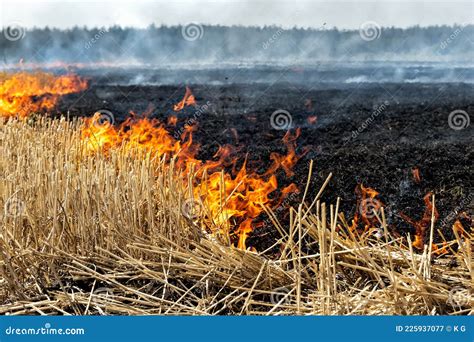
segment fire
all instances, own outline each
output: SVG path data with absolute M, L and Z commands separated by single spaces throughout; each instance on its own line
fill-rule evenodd
M 194 96 L 191 91 L 190 88 L 186 86 L 186 89 L 185 94 L 182 100 L 173 107 L 174 111 L 176 111 L 177 112 L 183 110 L 185 106 L 196 105 L 196 101 Z
M 303 154 L 299 155 L 296 154 L 296 141 L 302 132 L 298 127 L 294 135 L 289 131 L 288 131 L 283 138 L 283 142 L 289 152 L 285 155 L 281 155 L 277 153 L 271 153 L 270 158 L 273 162 L 269 169 L 267 170 L 265 174 L 268 175 L 274 174 L 279 168 L 283 168 L 287 176 L 290 177 L 294 175 L 293 168 L 294 166 L 302 156 L 308 152 L 304 150 Z
M 7 117 L 18 117 L 23 118 L 36 111 L 51 111 L 55 106 L 60 96 L 82 91 L 87 88 L 87 82 L 74 74 L 57 76 L 50 73 L 40 72 L 31 73 L 25 72 L 18 73 L 0 73 L 0 116 Z
M 99 151 L 107 153 L 110 149 L 119 148 L 132 152 L 139 150 L 143 150 L 160 158 L 166 157 L 168 161 L 175 157 L 176 164 L 181 171 L 183 182 L 187 182 L 192 171 L 194 182 L 193 198 L 206 206 L 207 210 L 205 219 L 212 223 L 210 226 L 223 233 L 230 232 L 234 237 L 238 248 L 247 249 L 246 240 L 257 224 L 258 219 L 265 206 L 277 202 L 269 196 L 278 188 L 275 172 L 281 167 L 288 175 L 292 174 L 291 168 L 302 157 L 295 154 L 296 140 L 299 135 L 299 130 L 294 135 L 287 133 L 283 139 L 288 149 L 288 155 L 272 154 L 273 164 L 268 171 L 263 174 L 248 171 L 246 159 L 238 168 L 239 160 L 235 155 L 237 151 L 234 147 L 227 145 L 220 147 L 212 160 L 202 161 L 196 158 L 199 146 L 193 143 L 192 134 L 193 126 L 189 126 L 182 136 L 180 140 L 174 139 L 162 123 L 155 119 L 131 117 L 119 126 L 115 127 L 107 122 L 103 123 L 99 122 L 99 112 L 91 118 L 84 119 L 81 135 L 87 153 Z M 290 191 L 295 190 L 296 186 L 292 185 L 282 194 L 286 196 Z M 230 167 L 231 171 L 226 172 Z
M 462 212 L 455 221 L 452 226 L 453 232 L 463 240 L 468 240 L 469 245 L 472 238 L 472 234 L 469 234 L 461 222 L 460 218 L 470 219 L 469 215 L 466 214 L 466 212 Z M 432 252 L 437 255 L 441 256 L 449 253 L 448 244 L 445 240 L 442 243 L 432 244 Z
M 413 246 L 418 249 L 422 251 L 424 245 L 424 241 L 425 233 L 427 229 L 431 223 L 431 219 L 433 208 L 433 204 L 430 199 L 433 193 L 429 192 L 424 196 L 425 210 L 423 216 L 420 220 L 416 221 L 402 213 L 400 215 L 405 221 L 411 225 L 416 228 L 415 235 L 415 239 L 413 242 Z M 438 211 L 434 207 L 434 217 L 435 223 L 437 219 L 438 219 L 439 215 Z
M 188 138 L 186 143 L 182 143 L 174 139 L 164 127 L 162 123 L 155 119 L 150 119 L 145 117 L 141 118 L 132 115 L 118 127 L 113 126 L 108 122 L 100 122 L 100 113 L 95 113 L 93 117 L 84 119 L 84 125 L 81 131 L 81 138 L 85 145 L 86 151 L 91 152 L 99 151 L 107 153 L 110 149 L 114 148 L 123 147 L 127 151 L 131 152 L 140 150 L 151 153 L 160 158 L 166 154 L 169 157 L 177 156 L 179 167 L 182 158 L 194 160 L 193 158 L 195 153 L 192 149 L 192 136 Z M 183 134 L 184 139 L 191 132 L 187 129 Z
M 447 242 L 443 241 L 445 242 L 443 242 L 439 244 L 432 243 L 432 250 L 433 254 L 440 256 L 444 255 L 449 253 L 448 246 Z
M 276 190 L 278 184 L 274 174 L 267 179 L 255 173 L 251 173 L 247 172 L 246 162 L 245 162 L 235 177 L 230 173 L 224 173 L 217 171 L 213 173 L 207 178 L 202 179 L 196 183 L 194 196 L 206 204 L 209 209 L 211 218 L 214 224 L 224 231 L 229 230 L 229 225 L 231 221 L 238 222 L 238 228 L 234 231 L 239 238 L 238 243 L 238 248 L 245 249 L 247 236 L 253 230 L 252 223 L 256 220 L 263 210 L 263 206 L 272 203 L 269 194 Z
M 412 170 L 412 174 L 415 182 L 418 183 L 422 182 L 421 181 L 420 172 L 418 168 L 413 168 Z
M 104 150 L 106 151 L 116 145 L 120 141 L 119 136 L 119 132 L 117 132 L 114 126 L 107 121 L 102 123 L 99 121 L 100 117 L 100 113 L 95 113 L 93 117 L 86 120 L 86 125 L 91 128 L 81 130 L 81 139 L 85 145 L 85 150 L 90 151 Z
M 315 115 L 307 117 L 307 122 L 309 125 L 313 125 L 316 124 L 317 120 L 317 116 Z
M 464 238 L 469 238 L 470 236 L 470 235 L 464 228 L 460 220 L 458 218 L 453 224 L 452 228 L 453 232 L 455 232 L 460 236 Z
M 364 224 L 364 231 L 368 231 L 370 228 L 374 228 L 378 224 L 378 220 L 375 214 L 379 212 L 379 211 L 384 205 L 381 201 L 375 198 L 380 194 L 377 191 L 369 187 L 364 187 L 363 184 L 359 184 L 356 188 L 356 193 L 358 198 L 357 205 L 357 209 L 353 219 L 352 224 L 350 228 L 353 232 L 358 226 L 360 218 Z
M 176 116 L 169 116 L 167 120 L 167 124 L 170 126 L 176 126 L 178 120 Z

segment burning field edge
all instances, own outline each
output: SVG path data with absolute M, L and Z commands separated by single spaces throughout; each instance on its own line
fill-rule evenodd
M 5 180 L 0 187 L 0 204 L 5 208 L 0 235 L 0 314 L 141 315 L 145 314 L 222 315 L 277 315 L 310 314 L 339 315 L 356 314 L 371 315 L 392 314 L 401 315 L 472 314 L 474 272 L 472 266 L 472 234 L 461 227 L 453 230 L 454 239 L 441 246 L 447 253 L 437 254 L 433 247 L 436 210 L 436 196 L 428 196 L 429 210 L 424 217 L 429 238 L 419 253 L 415 251 L 410 237 L 393 236 L 388 230 L 383 207 L 372 208 L 368 231 L 353 230 L 339 210 L 340 200 L 330 204 L 321 202 L 321 196 L 327 189 L 331 174 L 318 186 L 317 195 L 309 199 L 308 184 L 304 190 L 301 203 L 289 208 L 289 222 L 282 223 L 260 195 L 252 203 L 266 214 L 280 237 L 271 249 L 259 251 L 242 248 L 242 229 L 236 240 L 228 217 L 239 218 L 239 206 L 222 215 L 227 200 L 241 187 L 240 181 L 231 188 L 226 187 L 228 180 L 222 171 L 212 180 L 205 173 L 197 183 L 194 169 L 184 171 L 179 156 L 170 151 L 157 154 L 127 143 L 133 139 L 113 143 L 114 148 L 90 149 L 97 134 L 84 140 L 84 128 L 94 126 L 94 121 L 39 118 L 34 121 L 13 119 L 0 121 L 0 171 Z M 207 199 L 195 201 L 203 192 L 200 187 L 203 182 L 220 190 L 221 197 L 216 203 Z M 313 177 L 313 163 L 308 168 L 308 180 Z M 97 129 L 111 129 L 108 125 L 100 124 Z M 245 188 L 244 193 L 254 193 Z

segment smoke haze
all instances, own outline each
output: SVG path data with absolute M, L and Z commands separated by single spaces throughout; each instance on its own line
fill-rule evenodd
M 406 29 L 381 27 L 371 21 L 364 30 L 310 29 L 284 29 L 276 26 L 260 28 L 252 27 L 244 27 L 204 26 L 199 24 L 171 27 L 150 27 L 146 29 L 112 27 L 100 29 L 89 29 L 75 28 L 67 30 L 49 29 L 34 29 L 25 31 L 20 27 L 5 28 L 0 43 L 4 65 L 13 65 L 19 62 L 37 64 L 45 64 L 58 62 L 71 63 L 113 65 L 183 66 L 265 64 L 279 65 L 298 64 L 314 65 L 318 63 L 382 61 L 387 62 L 444 62 L 470 64 L 473 59 L 473 46 L 474 26 L 449 26 L 422 28 L 418 27 Z

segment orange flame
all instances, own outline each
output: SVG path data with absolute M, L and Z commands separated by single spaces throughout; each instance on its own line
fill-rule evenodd
M 173 107 L 174 111 L 176 111 L 177 112 L 183 110 L 185 106 L 196 105 L 195 97 L 194 96 L 191 91 L 189 87 L 186 86 L 186 89 L 185 94 L 182 100 Z
M 422 182 L 421 181 L 420 172 L 418 168 L 413 168 L 412 170 L 412 174 L 415 182 L 418 183 Z
M 380 194 L 377 191 L 369 187 L 364 187 L 363 184 L 359 184 L 356 188 L 356 193 L 358 197 L 357 204 L 357 209 L 353 218 L 351 226 L 349 227 L 351 231 L 353 231 L 358 228 L 359 221 L 361 218 L 364 224 L 364 231 L 367 231 L 371 228 L 375 227 L 379 223 L 377 218 L 374 212 L 378 212 L 384 205 L 381 201 L 375 198 Z
M 237 150 L 229 145 L 221 146 L 215 155 L 214 160 L 204 161 L 196 159 L 198 145 L 193 144 L 192 135 L 193 126 L 189 126 L 182 136 L 181 141 L 174 139 L 171 135 L 158 120 L 146 118 L 130 118 L 118 127 L 114 127 L 107 122 L 101 124 L 97 113 L 94 117 L 85 119 L 81 134 L 86 151 L 91 152 L 101 151 L 106 153 L 113 148 L 123 148 L 128 151 L 144 150 L 158 157 L 167 156 L 168 162 L 172 157 L 176 158 L 176 164 L 181 171 L 183 180 L 187 181 L 190 171 L 195 169 L 194 199 L 206 204 L 207 211 L 205 219 L 211 220 L 213 226 L 222 231 L 230 232 L 236 236 L 237 248 L 246 249 L 246 240 L 256 224 L 257 219 L 264 210 L 264 206 L 269 205 L 275 202 L 269 195 L 277 189 L 278 185 L 274 172 L 281 166 L 287 174 L 292 173 L 291 168 L 300 157 L 295 154 L 295 142 L 299 132 L 294 135 L 287 133 L 283 140 L 288 148 L 288 156 L 275 155 L 274 159 L 275 163 L 267 172 L 261 175 L 254 172 L 247 172 L 247 161 L 237 170 L 238 159 L 233 156 Z M 286 188 L 286 192 L 294 190 L 296 186 Z M 233 168 L 231 172 L 223 171 L 229 167 Z
M 312 125 L 316 124 L 317 120 L 317 116 L 315 115 L 311 116 L 310 115 L 307 119 L 307 123 L 311 125 Z
M 36 111 L 51 111 L 55 106 L 60 96 L 82 91 L 87 88 L 87 82 L 74 74 L 57 76 L 50 73 L 40 72 L 31 73 L 25 72 L 13 73 L 0 73 L 0 116 L 7 117 L 18 117 L 23 118 Z
M 455 232 L 460 236 L 465 238 L 469 238 L 469 233 L 467 233 L 459 219 L 458 219 L 453 223 L 452 230 Z
M 281 155 L 277 153 L 271 153 L 270 158 L 273 162 L 269 169 L 266 171 L 265 175 L 270 175 L 275 173 L 279 168 L 283 168 L 287 176 L 290 177 L 294 175 L 294 173 L 292 170 L 294 166 L 302 156 L 308 152 L 304 151 L 301 155 L 296 155 L 296 141 L 301 133 L 300 128 L 297 128 L 295 133 L 293 136 L 289 130 L 283 138 L 283 142 L 289 152 L 285 155 Z
M 161 157 L 166 154 L 169 157 L 178 156 L 178 165 L 182 159 L 193 159 L 195 152 L 191 147 L 192 141 L 192 137 L 189 129 L 183 133 L 183 137 L 189 136 L 185 143 L 175 140 L 164 127 L 162 123 L 155 119 L 141 118 L 131 116 L 117 128 L 108 122 L 100 122 L 100 113 L 95 113 L 93 117 L 84 119 L 84 125 L 81 131 L 81 136 L 87 151 L 92 152 L 98 151 L 107 152 L 112 148 L 116 148 L 122 146 L 127 151 L 142 151 L 151 152 L 154 156 Z
M 170 126 L 176 126 L 178 120 L 176 116 L 169 116 L 167 120 L 167 124 Z
M 400 212 L 400 216 L 408 223 L 412 225 L 416 229 L 415 234 L 415 239 L 412 244 L 416 249 L 422 250 L 424 245 L 425 232 L 431 223 L 431 219 L 433 208 L 433 204 L 430 199 L 433 193 L 429 192 L 424 196 L 425 210 L 423 216 L 420 220 L 416 221 L 404 214 Z M 439 216 L 439 214 L 436 208 L 434 208 L 434 221 L 436 222 Z
M 448 246 L 447 242 L 445 240 L 444 242 L 437 244 L 433 243 L 432 246 L 432 253 L 436 255 L 441 256 L 449 253 Z

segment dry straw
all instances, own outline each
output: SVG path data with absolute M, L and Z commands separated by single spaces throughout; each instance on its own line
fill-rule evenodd
M 319 197 L 328 184 L 330 175 L 314 199 L 307 199 L 309 181 L 302 203 L 290 209 L 290 225 L 284 227 L 269 208 L 264 208 L 282 237 L 276 243 L 282 252 L 277 256 L 266 251 L 255 252 L 239 250 L 229 244 L 228 233 L 215 234 L 203 215 L 189 219 L 180 209 L 189 196 L 192 181 L 185 184 L 177 178 L 173 166 L 139 152 L 112 151 L 108 154 L 85 155 L 79 132 L 80 122 L 42 119 L 30 124 L 13 120 L 0 123 L 0 204 L 2 209 L 0 240 L 0 314 L 97 314 L 130 315 L 142 314 L 195 315 L 297 315 L 398 314 L 402 315 L 473 314 L 472 236 L 458 236 L 449 244 L 452 254 L 441 258 L 434 257 L 428 248 L 421 254 L 415 253 L 406 242 L 389 234 L 383 210 L 378 215 L 383 234 L 381 238 L 356 236 L 337 226 L 346 226 L 344 218 L 339 212 L 339 201 L 334 205 L 321 204 Z M 435 227 L 431 225 L 431 238 Z

